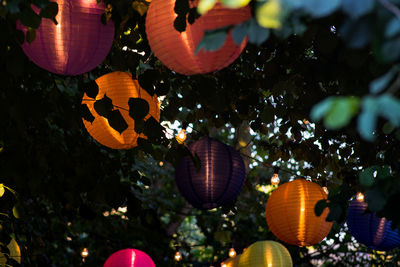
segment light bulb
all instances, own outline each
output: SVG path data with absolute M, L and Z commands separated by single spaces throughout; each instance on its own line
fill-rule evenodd
M 182 256 L 179 251 L 176 251 L 175 255 L 174 256 L 175 261 L 179 262 L 182 258 Z
M 328 195 L 329 193 L 328 189 L 325 185 L 323 188 L 322 186 L 323 191 Z
M 82 260 L 84 263 L 87 256 L 88 258 L 89 252 L 87 248 L 83 248 L 83 249 L 81 252 Z
M 363 196 L 365 195 L 360 192 L 358 192 L 356 196 L 357 201 L 362 202 L 363 202 L 365 197 Z
M 274 185 L 279 185 L 280 181 L 279 175 L 276 173 L 275 172 L 271 178 L 271 184 Z
M 229 257 L 232 258 L 236 256 L 236 252 L 234 248 L 232 248 L 234 247 L 230 248 L 229 253 Z
M 221 263 L 221 267 L 226 267 L 228 266 L 224 263 Z
M 178 143 L 180 144 L 184 143 L 184 142 L 186 139 L 186 131 L 185 129 L 181 129 L 180 131 L 175 137 Z

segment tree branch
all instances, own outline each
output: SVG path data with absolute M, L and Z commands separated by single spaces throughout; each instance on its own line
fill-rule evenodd
M 383 6 L 392 13 L 400 20 L 400 9 L 398 8 L 393 4 L 387 0 L 379 0 L 379 1 L 382 5 Z

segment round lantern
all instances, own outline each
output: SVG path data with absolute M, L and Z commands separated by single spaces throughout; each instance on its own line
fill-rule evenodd
M 193 159 L 189 156 L 184 157 L 180 162 L 176 171 L 176 183 L 181 193 L 188 202 L 198 209 L 210 209 L 227 204 L 235 200 L 241 190 L 245 180 L 245 168 L 243 160 L 238 152 L 231 147 L 211 138 L 205 137 L 190 145 L 189 149 L 193 155 L 197 154 L 200 160 L 200 169 L 198 170 L 194 164 Z
M 243 8 L 235 9 L 223 8 L 219 3 L 208 12 L 204 14 L 191 25 L 188 22 L 185 32 L 179 33 L 174 27 L 174 21 L 177 16 L 174 11 L 175 0 L 153 0 L 150 5 L 146 19 L 146 32 L 149 44 L 156 57 L 161 61 L 170 69 L 176 72 L 187 75 L 210 73 L 223 68 L 231 64 L 240 54 L 247 42 L 246 38 L 240 46 L 236 45 L 233 40 L 230 31 L 223 46 L 218 50 L 211 52 L 202 50 L 195 54 L 195 49 L 204 36 L 205 31 L 241 23 L 247 20 L 251 17 L 250 8 L 247 6 Z M 197 5 L 198 1 L 190 2 L 191 6 Z
M 223 262 L 221 263 L 221 267 L 237 267 L 239 266 L 239 262 L 240 258 L 241 255 L 238 255 L 232 258 L 227 259 Z
M 103 267 L 155 267 L 155 265 L 152 259 L 147 254 L 142 251 L 135 249 L 123 249 L 112 254 L 106 261 Z
M 280 267 L 289 267 L 293 266 L 291 256 L 287 249 L 281 244 L 277 242 L 273 241 L 258 241 L 250 246 L 241 256 L 239 260 L 239 267 L 263 267 L 267 266 Z
M 114 25 L 111 20 L 105 26 L 101 21 L 101 16 L 105 11 L 105 5 L 94 0 L 56 0 L 59 10 L 56 19 L 59 25 L 55 25 L 53 21 L 49 19 L 42 19 L 40 27 L 37 31 L 35 40 L 30 44 L 26 42 L 21 46 L 25 53 L 34 63 L 42 68 L 54 73 L 64 75 L 78 75 L 92 70 L 102 62 L 109 52 L 112 45 L 114 34 Z M 18 28 L 26 32 L 26 27 L 18 23 Z M 39 13 L 39 9 L 34 8 L 35 12 Z
M 270 196 L 266 205 L 266 218 L 268 226 L 275 236 L 286 243 L 298 246 L 309 246 L 320 242 L 330 231 L 333 223 L 325 221 L 330 210 L 325 209 L 319 217 L 315 215 L 314 208 L 316 204 L 319 200 L 326 199 L 327 195 L 319 185 L 304 179 L 299 179 L 280 185 Z
M 8 258 L 12 259 L 19 263 L 21 263 L 21 253 L 20 248 L 17 242 L 13 239 L 12 238 L 10 242 L 7 246 L 7 249 L 8 247 L 10 253 L 8 256 Z M 0 266 L 5 266 L 7 261 L 7 260 L 6 256 L 2 253 L 0 253 Z
M 400 236 L 398 230 L 391 228 L 392 222 L 384 218 L 379 218 L 373 213 L 364 213 L 368 205 L 362 201 L 354 200 L 350 203 L 347 215 L 347 224 L 349 231 L 355 238 L 358 242 L 363 244 L 372 249 L 383 251 L 387 251 L 400 246 Z
M 145 100 L 149 105 L 149 112 L 145 118 L 146 121 L 151 116 L 159 122 L 160 116 L 160 110 L 158 100 L 156 95 L 151 96 L 143 89 L 139 85 L 137 80 L 132 79 L 132 75 L 129 73 L 116 71 L 102 76 L 96 80 L 99 90 L 95 100 L 101 100 L 105 95 L 112 100 L 113 108 L 118 108 L 122 116 L 128 125 L 128 128 L 121 133 L 112 128 L 109 124 L 108 120 L 104 117 L 99 115 L 94 108 L 94 99 L 89 98 L 85 93 L 83 97 L 82 104 L 86 104 L 89 110 L 95 118 L 93 122 L 90 122 L 83 119 L 83 122 L 87 130 L 92 137 L 101 144 L 114 149 L 128 149 L 137 146 L 137 140 L 139 136 L 145 138 L 143 134 L 138 135 L 135 131 L 135 122 L 133 118 L 129 116 L 129 105 L 128 103 L 130 98 L 140 98 Z

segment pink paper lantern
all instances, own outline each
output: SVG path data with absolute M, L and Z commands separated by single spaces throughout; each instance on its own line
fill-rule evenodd
M 105 25 L 101 23 L 101 16 L 105 10 L 105 6 L 102 2 L 98 4 L 96 0 L 56 0 L 59 10 L 56 18 L 58 25 L 49 19 L 42 19 L 41 25 L 37 31 L 35 40 L 30 44 L 26 42 L 21 46 L 27 56 L 37 65 L 42 68 L 54 73 L 64 75 L 78 75 L 92 70 L 102 62 L 109 52 L 112 45 L 114 34 L 114 25 L 111 20 Z M 21 25 L 18 21 L 18 28 L 22 30 L 26 33 L 26 27 Z M 34 7 L 35 12 L 39 13 L 39 9 Z
M 112 254 L 106 261 L 103 267 L 155 267 L 155 265 L 152 259 L 145 253 L 139 250 L 135 249 L 123 249 Z

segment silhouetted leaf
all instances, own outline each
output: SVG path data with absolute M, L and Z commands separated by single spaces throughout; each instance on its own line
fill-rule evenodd
M 316 204 L 314 208 L 315 215 L 319 217 L 323 213 L 324 209 L 328 206 L 327 203 L 326 199 L 321 199 L 323 200 L 319 200 Z
M 164 132 L 164 127 L 160 125 L 160 123 L 155 119 L 151 116 L 150 118 L 145 121 L 144 126 L 144 133 L 149 139 L 151 141 L 156 144 L 160 144 L 162 139 L 165 138 Z
M 84 91 L 88 97 L 95 99 L 98 94 L 99 90 L 98 84 L 93 80 L 88 83 L 85 83 L 84 86 Z
M 197 11 L 197 9 L 198 8 L 194 7 L 189 10 L 188 20 L 189 24 L 191 24 L 192 25 L 196 20 L 197 19 L 201 16 L 200 15 Z
M 138 76 L 138 81 L 140 86 L 149 93 L 150 96 L 153 96 L 155 91 L 154 87 L 154 83 L 157 76 L 157 72 L 154 70 L 146 70 L 144 73 Z
M 58 13 L 58 4 L 54 2 L 49 2 L 46 6 L 46 7 L 41 9 L 39 15 L 44 18 L 48 18 L 50 19 L 55 18 Z
M 226 40 L 229 27 L 226 27 L 210 31 L 206 31 L 204 36 L 202 40 L 200 41 L 195 50 L 195 54 L 197 54 L 202 48 L 203 50 L 212 52 L 217 50 L 221 48 L 224 44 Z
M 95 118 L 91 112 L 90 111 L 87 105 L 88 104 L 81 104 L 81 110 L 82 118 L 91 123 L 93 122 Z
M 38 15 L 29 7 L 30 8 L 24 8 L 18 17 L 21 23 L 22 24 L 28 27 L 35 28 L 33 29 L 38 29 L 40 25 L 41 21 L 41 17 Z
M 176 0 L 174 10 L 176 14 L 180 15 L 184 15 L 186 18 L 186 15 L 189 11 L 189 0 Z
M 128 102 L 129 108 L 129 114 L 135 121 L 138 120 L 142 120 L 149 112 L 150 108 L 148 103 L 145 99 L 139 98 L 130 98 Z
M 122 115 L 119 109 L 116 109 L 112 111 L 107 119 L 110 126 L 121 134 L 122 132 L 128 128 L 128 125 Z
M 175 18 L 174 23 L 174 28 L 179 32 L 184 32 L 186 29 L 186 16 L 184 15 L 179 15 Z
M 101 116 L 108 118 L 110 115 L 114 107 L 113 108 L 112 100 L 105 95 L 107 94 L 104 94 L 104 96 L 102 99 L 95 101 L 94 106 L 95 111 Z

